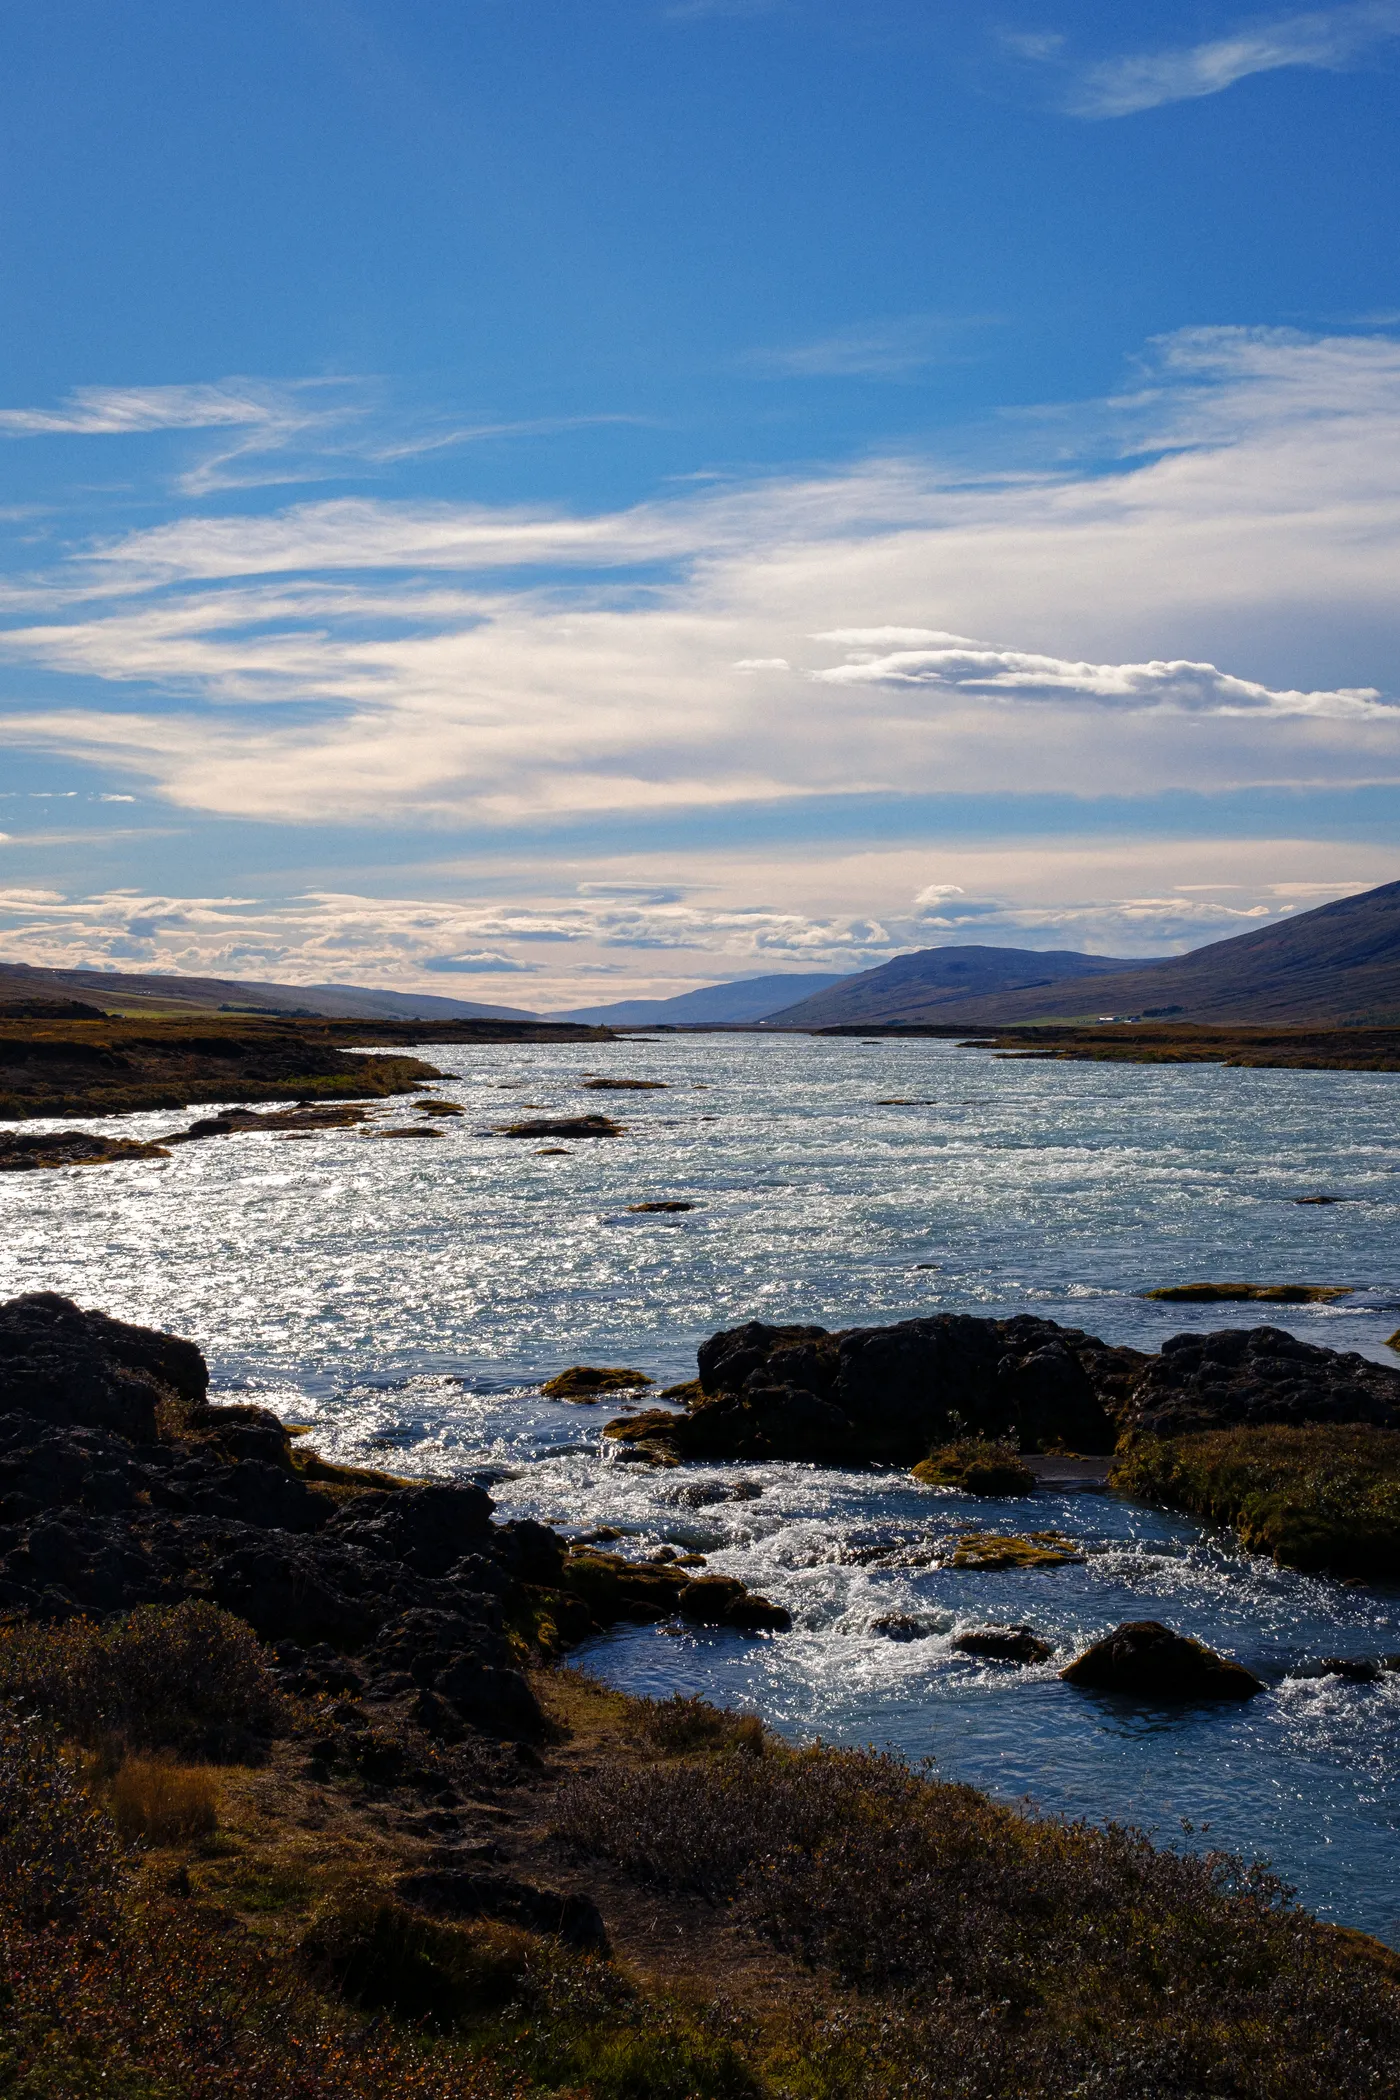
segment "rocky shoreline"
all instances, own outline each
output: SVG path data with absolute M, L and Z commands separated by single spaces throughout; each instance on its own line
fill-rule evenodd
M 1150 1356 L 1034 1317 L 1000 1320 L 945 1314 L 881 1327 L 839 1331 L 751 1322 L 710 1337 L 699 1349 L 697 1379 L 659 1395 L 674 1404 L 619 1415 L 604 1430 L 621 1455 L 660 1466 L 698 1459 L 908 1465 L 923 1484 L 1000 1498 L 1033 1492 L 1040 1469 L 1026 1462 L 1057 1454 L 1101 1467 L 1102 1477 L 1141 1499 L 1238 1528 L 1243 1542 L 1289 1566 L 1385 1579 L 1400 1573 L 1400 1370 L 1305 1342 L 1271 1326 L 1176 1335 Z
M 417 1481 L 325 1461 L 301 1434 L 258 1406 L 212 1404 L 199 1350 L 41 1292 L 0 1304 L 0 2091 L 231 2100 L 1105 2100 L 1380 2092 L 1400 2065 L 1400 1958 L 1362 1935 L 1317 1923 L 1257 1865 L 1154 1848 L 1139 1832 L 1064 1825 L 918 1775 L 896 1758 L 789 1747 L 752 1716 L 696 1700 L 629 1700 L 558 1664 L 571 1644 L 621 1620 L 676 1618 L 749 1635 L 781 1634 L 781 1610 L 729 1579 L 503 1521 L 479 1486 Z M 1013 1334 L 1007 1383 L 1048 1436 L 1057 1376 L 1068 1407 L 1200 1406 L 1209 1352 L 1153 1385 L 1149 1369 L 1050 1323 L 971 1323 Z M 1081 1693 L 1153 1700 L 1248 1700 L 1259 1679 L 1153 1621 L 1120 1626 L 1060 1674 Z M 750 1326 L 700 1356 L 740 1419 L 750 1373 L 835 1357 L 829 1407 L 857 1389 L 840 1381 L 841 1341 Z M 868 1395 L 887 1394 L 880 1436 L 911 1435 L 911 1388 L 879 1382 L 914 1340 L 895 1333 L 893 1357 L 850 1351 Z M 1045 1662 L 1030 1627 L 988 1627 L 963 1634 L 964 1652 L 1010 1666 Z M 944 1369 L 987 1362 L 966 1333 L 935 1336 Z M 1345 1363 L 1308 1374 L 1334 1407 L 1347 1405 Z M 594 1393 L 640 1376 L 617 1367 L 585 1367 Z
M 209 1404 L 207 1367 L 194 1344 L 82 1310 L 56 1294 L 38 1293 L 0 1305 L 0 1611 L 53 1620 L 201 1600 L 235 1613 L 276 1648 L 281 1675 L 292 1690 L 352 1690 L 372 1700 L 407 1699 L 413 1719 L 431 1734 L 452 1740 L 474 1726 L 528 1739 L 541 1720 L 523 1665 L 571 1646 L 619 1619 L 652 1620 L 679 1614 L 697 1623 L 759 1631 L 786 1626 L 787 1614 L 730 1580 L 575 1546 L 533 1520 L 495 1521 L 491 1497 L 473 1484 L 417 1481 L 325 1463 L 265 1408 Z

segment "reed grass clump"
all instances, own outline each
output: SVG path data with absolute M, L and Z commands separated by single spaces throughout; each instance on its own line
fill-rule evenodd
M 647 1746 L 667 1755 L 708 1750 L 762 1756 L 767 1743 L 766 1731 L 759 1716 L 719 1708 L 701 1698 L 675 1694 L 664 1700 L 640 1698 L 629 1701 L 629 1718 Z
M 112 1820 L 123 1837 L 160 1847 L 194 1843 L 211 1836 L 218 1827 L 219 1789 L 216 1775 L 206 1766 L 184 1766 L 161 1758 L 129 1756 L 121 1763 L 110 1784 L 109 1803 Z

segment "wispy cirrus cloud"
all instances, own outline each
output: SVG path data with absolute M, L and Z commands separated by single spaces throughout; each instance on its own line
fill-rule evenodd
M 454 418 L 408 412 L 385 401 L 382 386 L 370 378 L 348 376 L 287 381 L 230 378 L 207 384 L 76 388 L 55 406 L 0 408 L 0 438 L 115 437 L 219 433 L 200 453 L 177 470 L 173 484 L 182 495 L 199 496 L 238 489 L 333 478 L 475 444 L 555 436 L 574 429 L 636 423 L 644 419 L 623 412 L 529 418 Z
M 357 499 L 296 504 L 274 515 L 184 515 L 93 549 L 8 592 L 0 658 L 74 682 L 72 700 L 15 705 L 0 722 L 3 742 L 105 765 L 182 808 L 305 824 L 353 821 L 482 827 L 846 797 L 947 793 L 1117 793 L 1400 780 L 1400 637 L 1393 582 L 1400 556 L 1400 346 L 1387 337 L 1323 339 L 1216 329 L 1160 345 L 1136 394 L 1103 410 L 1125 462 L 968 481 L 915 458 L 868 462 L 848 472 L 720 487 L 604 513 Z
M 1230 34 L 1195 44 L 1117 56 L 1083 68 L 1067 91 L 1063 105 L 1069 113 L 1088 118 L 1120 118 L 1175 102 L 1212 96 L 1253 75 L 1292 68 L 1337 71 L 1355 62 L 1366 50 L 1400 34 L 1400 7 L 1391 0 L 1364 0 L 1360 3 L 1251 21 Z M 1043 50 L 1033 48 L 1034 40 L 1021 39 L 1017 49 L 1022 57 L 1060 61 L 1064 54 L 1059 40 L 1047 40 Z
M 805 343 L 754 349 L 746 354 L 741 363 L 756 374 L 777 378 L 857 378 L 899 380 L 964 354 L 973 331 L 993 325 L 991 317 L 917 315 L 843 328 Z

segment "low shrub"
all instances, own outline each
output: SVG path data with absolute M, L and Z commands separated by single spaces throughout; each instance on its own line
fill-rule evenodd
M 10 1985 L 0 2004 L 0 2093 L 29 2100 L 266 2100 L 522 2100 L 527 2086 L 509 2070 L 455 2048 L 441 2052 L 325 2002 L 285 1961 L 223 1931 L 186 1905 L 132 1914 L 107 1939 L 85 1948 L 54 1934 L 0 1933 L 0 1953 Z
M 128 1756 L 114 1775 L 108 1792 L 113 1822 L 122 1836 L 160 1846 L 189 1843 L 212 1834 L 218 1824 L 219 1792 L 217 1780 L 208 1767 L 179 1765 L 158 1758 Z
M 112 1824 L 87 1794 L 73 1761 L 41 1722 L 0 1708 L 0 1920 L 27 1931 L 51 1927 L 67 1932 L 99 1927 L 107 1918 L 122 1875 L 122 1850 Z
M 501 2007 L 520 1995 L 534 1942 L 526 1934 L 496 1925 L 466 1925 L 434 1919 L 376 1889 L 346 1892 L 325 1906 L 301 1942 L 299 1956 L 308 1973 L 353 2004 L 445 2030 L 461 2024 L 468 2017 Z
M 614 1765 L 575 1779 L 560 1798 L 559 1833 L 580 1852 L 614 1861 L 634 1877 L 731 1905 L 735 1919 L 886 2008 L 863 2025 L 864 2083 L 842 2084 L 851 2048 L 827 2035 L 830 2077 L 824 2085 L 811 2067 L 790 2090 L 815 2095 L 868 2092 L 982 2096 L 1232 2095 L 1268 2100 L 1379 2093 L 1400 2069 L 1400 1990 L 1291 1904 L 1290 1892 L 1262 1868 L 1219 1853 L 1200 1856 L 1156 1848 L 1138 1832 L 1041 1820 L 997 1805 L 972 1789 L 923 1780 L 891 1756 L 820 1748 L 753 1759 L 708 1757 L 646 1767 Z
M 1306 1570 L 1389 1579 L 1400 1576 L 1400 1432 L 1361 1424 L 1314 1426 L 1269 1425 L 1207 1432 L 1166 1440 L 1144 1438 L 1133 1443 L 1120 1460 L 1113 1482 L 1135 1498 L 1176 1508 L 1209 1522 L 1235 1526 L 1246 1549 L 1271 1555 L 1278 1563 Z
M 67 1734 L 90 1746 L 114 1742 L 135 1750 L 169 1750 L 190 1757 L 230 1758 L 243 1755 L 284 1722 L 286 1709 L 261 1643 L 243 1619 L 196 1599 L 173 1607 L 143 1607 L 101 1623 L 79 1618 L 54 1626 L 22 1621 L 0 1628 L 0 1698 L 40 1711 Z

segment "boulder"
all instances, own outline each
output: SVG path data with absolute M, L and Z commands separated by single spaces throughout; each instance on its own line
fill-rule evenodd
M 1400 1428 L 1400 1370 L 1373 1363 L 1353 1352 L 1343 1353 L 1308 1343 L 1274 1327 L 1260 1326 L 1175 1335 L 1164 1342 L 1160 1354 L 1144 1363 L 1123 1411 L 1124 1426 L 1133 1432 L 1166 1437 L 1207 1430 L 1275 1424 L 1366 1423 L 1385 1428 Z
M 203 1356 L 191 1342 L 85 1311 L 58 1294 L 39 1291 L 0 1304 L 0 1412 L 16 1410 L 48 1423 L 109 1430 L 137 1442 L 155 1441 L 158 1412 L 162 1405 L 179 1413 L 204 1401 L 208 1382 Z
M 900 1643 L 907 1643 L 931 1637 L 934 1630 L 908 1614 L 893 1613 L 881 1616 L 870 1623 L 870 1631 L 890 1640 Z
M 588 1114 L 576 1117 L 550 1117 L 516 1122 L 497 1130 L 494 1134 L 514 1138 L 598 1138 L 622 1135 L 625 1127 L 603 1114 Z
M 985 1660 L 1003 1661 L 1023 1666 L 1039 1663 L 1049 1659 L 1053 1651 L 1051 1645 L 1036 1635 L 1030 1626 L 975 1628 L 955 1638 L 951 1644 L 954 1651 Z
M 1059 1673 L 1064 1681 L 1084 1689 L 1120 1693 L 1146 1700 L 1179 1702 L 1247 1700 L 1264 1689 L 1260 1679 L 1243 1666 L 1155 1621 L 1125 1623 L 1091 1646 Z
M 1010 1434 L 1023 1449 L 1035 1451 L 1052 1442 L 1087 1451 L 1112 1449 L 1116 1435 L 1113 1416 L 1146 1359 L 1137 1351 L 1111 1348 L 1090 1335 L 1030 1317 L 1001 1321 L 942 1314 L 887 1326 L 831 1332 L 816 1326 L 772 1326 L 756 1321 L 710 1336 L 698 1351 L 699 1389 L 675 1389 L 686 1402 L 685 1415 L 651 1415 L 607 1426 L 610 1437 L 656 1456 L 809 1460 L 828 1463 L 916 1463 L 936 1447 L 967 1435 L 995 1440 Z

